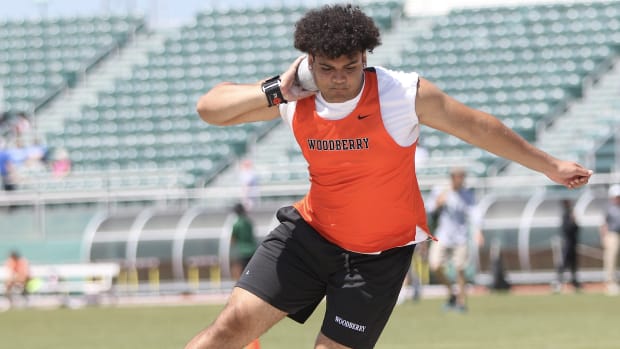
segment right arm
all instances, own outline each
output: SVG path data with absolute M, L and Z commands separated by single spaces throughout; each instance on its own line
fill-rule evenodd
M 580 187 L 586 184 L 592 174 L 591 171 L 572 161 L 564 161 L 554 157 L 531 144 L 506 126 L 497 118 L 485 112 L 471 108 L 459 102 L 442 91 L 426 79 L 420 78 L 418 91 L 416 95 L 415 110 L 421 124 L 434 128 L 457 137 L 470 144 L 544 174 L 553 181 L 572 189 Z
M 273 107 L 269 108 L 265 95 L 261 89 L 261 82 L 250 84 L 238 84 L 227 82 L 218 84 L 200 98 L 197 104 L 197 111 L 202 120 L 210 124 L 221 126 L 258 121 L 270 120 L 279 116 L 279 111 L 277 107 Z
M 269 107 L 266 97 L 261 88 L 262 81 L 249 84 L 240 84 L 225 82 L 218 84 L 200 98 L 197 104 L 197 111 L 203 121 L 214 125 L 223 126 L 250 122 L 271 120 L 276 118 L 280 115 L 278 106 Z M 291 65 L 286 72 L 281 75 L 281 91 L 287 101 L 293 101 L 310 96 L 315 93 L 303 90 L 295 84 L 295 76 L 297 68 L 304 56 L 300 56 Z

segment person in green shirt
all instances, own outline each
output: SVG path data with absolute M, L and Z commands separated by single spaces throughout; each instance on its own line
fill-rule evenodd
M 244 207 L 241 203 L 236 203 L 233 208 L 233 211 L 237 216 L 232 228 L 231 241 L 231 250 L 230 254 L 231 258 L 231 274 L 234 280 L 238 280 L 244 268 L 245 268 L 257 247 L 257 242 L 254 233 L 253 223 Z

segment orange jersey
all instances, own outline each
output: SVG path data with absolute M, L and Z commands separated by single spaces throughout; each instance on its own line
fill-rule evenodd
M 292 124 L 295 137 L 309 166 L 311 187 L 307 195 L 294 206 L 308 223 L 330 242 L 350 251 L 365 253 L 374 253 L 425 239 L 428 231 L 425 210 L 415 173 L 414 159 L 416 143 L 405 147 L 398 145 L 384 127 L 380 107 L 380 101 L 376 73 L 370 69 L 365 72 L 365 84 L 360 100 L 352 113 L 340 120 L 325 120 L 316 113 L 314 97 L 298 100 Z M 423 233 L 424 237 L 416 237 L 416 233 Z

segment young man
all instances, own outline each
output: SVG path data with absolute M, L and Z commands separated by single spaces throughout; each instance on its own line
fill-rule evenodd
M 211 124 L 223 126 L 282 117 L 291 128 L 309 165 L 311 187 L 306 196 L 292 206 L 282 208 L 276 213 L 281 224 L 268 235 L 255 253 L 221 313 L 213 323 L 194 337 L 185 348 L 239 348 L 262 334 L 286 316 L 303 323 L 325 296 L 326 312 L 321 330 L 316 339 L 315 348 L 374 348 L 396 302 L 411 260 L 414 244 L 428 239 L 426 216 L 413 165 L 420 123 L 457 136 L 472 144 L 543 173 L 556 182 L 573 189 L 587 183 L 592 172 L 573 162 L 559 160 L 530 145 L 491 115 L 469 108 L 449 97 L 432 84 L 415 73 L 398 73 L 381 68 L 366 68 L 366 54 L 380 44 L 379 32 L 373 21 L 358 8 L 350 5 L 328 5 L 307 13 L 297 22 L 294 38 L 296 48 L 309 55 L 308 64 L 320 92 L 304 91 L 296 82 L 296 70 L 303 57 L 299 57 L 280 77 L 251 84 L 220 83 L 199 99 L 197 109 L 202 119 Z
M 614 296 L 620 294 L 616 272 L 616 268 L 618 256 L 620 249 L 620 185 L 614 183 L 608 190 L 609 202 L 605 208 L 604 217 L 604 221 L 600 228 L 600 237 L 604 252 L 603 259 L 603 267 L 605 275 L 606 289 L 606 294 Z
M 254 225 L 246 210 L 244 205 L 241 203 L 236 203 L 233 207 L 233 211 L 236 217 L 232 227 L 231 238 L 231 247 L 230 252 L 231 258 L 231 275 L 234 280 L 238 280 L 240 277 L 243 270 L 249 262 L 250 259 L 257 247 L 257 242 L 254 233 Z
M 579 233 L 580 227 L 576 219 L 573 206 L 573 202 L 569 199 L 564 199 L 560 201 L 562 213 L 560 229 L 562 246 L 561 247 L 561 260 L 557 268 L 557 279 L 553 286 L 553 291 L 557 293 L 561 292 L 564 281 L 564 270 L 569 269 L 571 277 L 571 283 L 576 291 L 581 290 L 581 283 L 579 282 L 577 273 L 578 269 L 578 255 L 577 248 L 579 240 Z

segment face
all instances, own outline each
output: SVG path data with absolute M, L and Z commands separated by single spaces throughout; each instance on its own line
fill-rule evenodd
M 463 187 L 465 178 L 465 173 L 460 172 L 456 172 L 456 173 L 451 174 L 452 185 L 454 189 L 459 189 Z
M 345 55 L 339 57 L 335 59 L 331 59 L 317 55 L 309 55 L 309 61 L 312 73 L 316 84 L 325 100 L 331 103 L 338 103 L 345 102 L 355 97 L 361 91 L 363 80 L 363 68 L 365 67 L 366 59 L 365 53 L 359 52 L 351 56 Z

